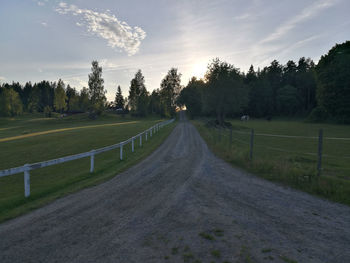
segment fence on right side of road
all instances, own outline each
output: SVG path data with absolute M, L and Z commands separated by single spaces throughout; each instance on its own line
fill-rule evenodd
M 224 143 L 231 147 L 234 142 L 246 149 L 249 160 L 253 161 L 254 157 L 257 153 L 262 154 L 268 154 L 272 157 L 271 152 L 299 157 L 298 160 L 309 162 L 313 162 L 317 171 L 317 175 L 320 176 L 324 169 L 323 166 L 324 159 L 331 159 L 334 161 L 327 164 L 333 167 L 328 170 L 331 170 L 337 168 L 344 171 L 345 177 L 350 178 L 350 167 L 340 167 L 337 162 L 349 163 L 350 159 L 350 138 L 338 137 L 328 137 L 324 136 L 324 132 L 321 128 L 316 136 L 301 136 L 277 134 L 257 133 L 253 128 L 249 131 L 245 130 L 239 130 L 224 128 L 214 128 L 214 141 Z M 311 156 L 314 160 L 306 160 Z M 299 156 L 307 156 L 304 158 Z
M 4 170 L 0 170 L 0 177 L 8 176 L 20 173 L 24 173 L 24 193 L 25 197 L 30 197 L 30 171 L 33 170 L 50 166 L 67 162 L 83 158 L 90 157 L 90 173 L 94 172 L 95 160 L 95 155 L 115 149 L 120 147 L 120 160 L 123 160 L 123 147 L 129 143 L 131 143 L 131 151 L 134 152 L 134 145 L 136 140 L 139 139 L 139 145 L 142 146 L 142 139 L 144 135 L 146 141 L 151 137 L 163 127 L 173 122 L 176 119 L 172 119 L 158 123 L 146 130 L 122 142 L 112 145 L 108 146 L 82 153 L 63 157 L 46 161 L 30 164 L 26 164 L 22 166 L 8 169 Z

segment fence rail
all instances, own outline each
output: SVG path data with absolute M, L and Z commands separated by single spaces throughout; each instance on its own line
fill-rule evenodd
M 25 197 L 30 197 L 30 171 L 33 170 L 45 167 L 59 164 L 83 158 L 90 157 L 90 173 L 94 172 L 94 159 L 95 155 L 118 148 L 120 148 L 120 160 L 124 159 L 123 158 L 123 146 L 129 143 L 133 144 L 132 145 L 132 152 L 134 152 L 134 144 L 135 140 L 139 138 L 139 145 L 142 146 L 142 136 L 145 135 L 145 140 L 147 141 L 149 137 L 152 137 L 152 133 L 158 132 L 160 128 L 173 122 L 176 119 L 172 119 L 158 123 L 146 130 L 122 142 L 112 145 L 103 147 L 98 149 L 94 149 L 90 151 L 73 155 L 63 157 L 46 161 L 30 164 L 26 164 L 22 166 L 3 170 L 0 170 L 0 177 L 2 177 L 20 173 L 24 173 L 24 193 Z

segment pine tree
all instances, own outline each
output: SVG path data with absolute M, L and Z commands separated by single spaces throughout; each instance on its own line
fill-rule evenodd
M 106 92 L 104 89 L 104 84 L 103 86 L 104 81 L 102 77 L 102 67 L 99 67 L 98 62 L 96 61 L 92 61 L 92 65 L 91 70 L 93 72 L 89 74 L 89 79 L 88 83 L 89 87 L 89 96 L 91 104 L 91 106 L 90 113 L 97 114 L 101 114 L 104 108 L 105 102 L 106 102 L 106 98 L 105 96 Z
M 124 109 L 124 98 L 122 94 L 122 92 L 120 86 L 118 86 L 117 91 L 115 98 L 115 102 L 114 102 L 116 110 L 117 109 Z

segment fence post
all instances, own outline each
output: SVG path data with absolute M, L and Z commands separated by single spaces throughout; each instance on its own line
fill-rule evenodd
M 94 170 L 94 162 L 95 150 L 91 150 L 90 161 L 90 172 L 91 174 Z
M 24 172 L 24 192 L 25 192 L 24 194 L 26 198 L 30 196 L 30 173 L 29 164 L 26 164 L 25 167 L 26 170 Z
M 123 160 L 123 144 L 121 144 L 120 147 L 120 160 Z
M 251 130 L 250 146 L 250 154 L 249 156 L 251 161 L 253 158 L 253 151 L 254 137 L 254 129 Z
M 322 165 L 322 158 L 323 142 L 323 129 L 321 129 L 319 130 L 318 147 L 318 156 L 317 171 L 317 175 L 319 176 L 321 175 Z
M 132 152 L 134 152 L 134 136 L 132 139 Z
M 230 137 L 229 141 L 230 139 L 229 145 L 231 149 L 232 146 L 232 136 L 233 136 L 232 132 L 233 134 L 232 127 L 230 127 L 230 134 L 229 139 Z
M 142 134 L 140 134 L 139 139 L 139 144 L 141 148 L 142 145 Z
M 145 136 L 146 142 L 148 139 L 148 135 L 147 130 Z
M 152 137 L 152 127 L 150 130 L 150 137 Z

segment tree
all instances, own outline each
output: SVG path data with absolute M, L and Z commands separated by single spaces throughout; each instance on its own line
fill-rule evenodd
M 79 102 L 80 111 L 85 112 L 90 108 L 89 93 L 88 89 L 86 87 L 82 87 L 84 88 L 80 91 Z
M 114 104 L 116 109 L 124 109 L 124 96 L 123 98 L 122 92 L 120 86 L 118 86 L 117 91 L 115 98 Z
M 54 92 L 54 104 L 56 111 L 60 112 L 61 113 L 64 111 L 62 110 L 66 110 L 66 101 L 67 97 L 65 92 L 63 80 L 59 79 L 57 86 Z
M 0 99 L 0 114 L 3 116 L 14 116 L 22 114 L 23 108 L 22 102 L 18 93 L 12 89 L 5 89 L 1 92 Z
M 282 88 L 280 88 L 277 92 L 276 103 L 277 101 L 277 109 L 279 113 L 279 114 L 286 115 L 293 115 L 298 109 L 297 89 L 291 85 L 287 85 Z
M 232 65 L 221 61 L 218 58 L 213 60 L 211 64 L 209 64 L 208 69 L 205 75 L 206 81 L 209 87 L 209 95 L 206 102 L 214 113 L 216 114 L 219 125 L 223 125 L 225 117 L 228 114 L 234 115 L 240 113 L 243 108 L 247 106 L 248 100 L 248 91 L 243 82 L 243 77 L 240 73 L 239 70 Z
M 282 66 L 277 60 L 273 60 L 270 65 L 270 66 L 266 68 L 266 77 L 268 81 L 272 91 L 272 100 L 273 104 L 272 106 L 274 115 L 275 114 L 277 113 L 277 105 L 276 101 L 277 93 L 278 89 L 281 88 L 282 84 L 282 71 L 283 67 Z
M 322 56 L 316 68 L 317 78 L 317 98 L 319 106 L 324 107 L 327 112 L 340 122 L 345 123 L 350 123 L 350 50 L 350 41 L 346 41 L 345 43 L 335 45 L 326 55 Z
M 149 112 L 151 112 L 153 114 L 161 114 L 161 105 L 160 94 L 160 90 L 158 89 L 155 90 L 154 89 L 150 96 L 149 105 Z
M 77 98 L 78 94 L 77 90 L 74 88 L 73 88 L 68 84 L 66 88 L 67 104 L 67 111 L 70 112 L 75 111 L 79 111 L 77 107 L 77 102 L 79 99 Z
M 202 95 L 203 89 L 205 86 L 205 84 L 203 80 L 198 80 L 194 77 L 192 77 L 188 84 L 185 88 L 181 90 L 180 95 L 178 99 L 178 103 L 182 106 L 184 106 L 185 105 L 188 112 L 192 119 L 193 118 L 194 118 L 201 115 L 202 113 Z
M 144 116 L 147 114 L 148 102 L 148 93 L 145 86 L 145 82 L 144 77 L 142 74 L 141 70 L 138 70 L 135 75 L 135 77 L 131 80 L 129 92 L 128 102 L 128 106 L 129 106 L 132 113 L 133 114 L 139 116 Z
M 314 63 L 310 58 L 306 59 L 303 57 L 299 59 L 297 68 L 296 81 L 296 86 L 298 94 L 297 93 L 299 104 L 299 109 L 305 112 L 310 112 L 312 108 L 316 107 L 316 80 L 315 67 Z
M 178 73 L 177 69 L 175 68 L 171 68 L 161 82 L 160 89 L 161 106 L 162 110 L 162 115 L 168 117 L 172 116 L 175 114 L 176 106 L 176 101 L 181 89 L 181 73 Z
M 28 103 L 27 107 L 28 111 L 32 113 L 35 112 L 39 111 L 40 92 L 40 91 L 38 87 L 35 83 L 31 90 L 29 94 Z
M 93 72 L 88 75 L 89 78 L 88 83 L 89 87 L 90 109 L 91 116 L 98 114 L 98 115 L 102 113 L 105 105 L 106 99 L 105 94 L 107 93 L 104 89 L 104 81 L 102 77 L 102 67 L 99 67 L 98 62 L 96 61 L 92 61 L 92 65 L 91 70 Z

